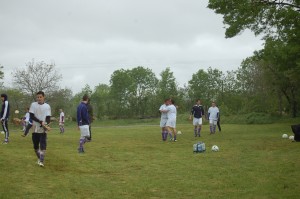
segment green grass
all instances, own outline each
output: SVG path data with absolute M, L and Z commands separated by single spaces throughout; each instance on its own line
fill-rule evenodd
M 12 130 L 10 138 L 11 142 L 7 145 L 0 145 L 0 166 L 1 170 L 0 193 L 0 198 L 122 198 L 298 198 L 300 193 L 300 161 L 299 157 L 300 149 L 300 143 L 280 138 L 283 133 L 292 134 L 288 122 L 264 125 L 239 125 L 225 124 L 221 133 L 214 135 L 208 135 L 208 125 L 204 125 L 201 139 L 193 137 L 192 126 L 188 124 L 179 124 L 178 128 L 183 134 L 178 136 L 178 142 L 162 142 L 159 127 L 148 125 L 144 126 L 140 125 L 118 127 L 106 126 L 93 129 L 93 141 L 85 145 L 86 154 L 77 154 L 79 134 L 74 125 L 69 124 L 64 135 L 60 135 L 56 128 L 48 136 L 48 146 L 45 161 L 45 168 L 40 168 L 35 164 L 36 160 L 32 147 L 31 136 L 23 138 L 20 131 Z M 204 141 L 208 149 L 205 153 L 194 154 L 191 146 L 199 140 Z M 210 152 L 210 147 L 215 144 L 219 146 L 220 152 Z

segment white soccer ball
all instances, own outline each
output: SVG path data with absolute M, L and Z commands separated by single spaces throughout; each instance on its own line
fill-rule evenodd
M 211 150 L 215 152 L 219 151 L 219 147 L 217 145 L 213 145 L 211 149 Z
M 283 133 L 282 138 L 286 139 L 290 137 L 286 134 L 284 134 Z
M 15 110 L 15 114 L 19 114 L 19 110 Z
M 178 131 L 177 134 L 180 135 L 183 133 L 180 131 Z
M 1 131 L 1 134 L 4 134 L 4 131 Z
M 290 140 L 294 140 L 294 136 L 292 135 L 290 136 L 289 137 Z

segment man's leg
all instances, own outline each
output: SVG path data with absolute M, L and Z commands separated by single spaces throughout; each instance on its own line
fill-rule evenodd
M 209 121 L 210 129 L 210 134 L 214 133 L 213 132 L 213 121 L 211 120 Z
M 200 137 L 201 129 L 202 129 L 202 125 L 199 125 L 197 129 L 198 136 Z
M 37 133 L 32 133 L 32 140 L 34 151 L 38 159 L 38 164 L 40 160 L 40 156 L 39 143 L 39 139 L 40 141 L 39 134 Z
M 28 134 L 30 129 L 32 126 L 32 124 L 28 123 L 28 125 L 27 125 L 23 135 L 22 136 L 24 137 Z
M 194 136 L 197 137 L 197 126 L 195 124 L 194 129 Z
M 46 133 L 42 133 L 40 136 L 39 143 L 40 141 L 40 163 L 39 165 L 43 167 L 44 165 L 44 161 L 46 149 L 47 143 L 47 135 Z
M 218 129 L 220 133 L 221 131 L 220 120 L 218 120 L 217 123 Z
M 5 121 L 2 121 L 2 124 L 3 130 L 5 134 L 5 139 L 3 143 L 3 144 L 7 144 L 8 143 L 9 133 L 8 128 L 8 124 L 7 120 L 3 120 Z
M 172 128 L 173 135 L 175 143 L 177 140 L 177 132 L 175 128 Z

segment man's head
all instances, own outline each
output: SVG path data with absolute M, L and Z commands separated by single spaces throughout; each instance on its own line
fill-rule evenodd
M 86 103 L 88 102 L 89 98 L 87 94 L 86 94 L 82 97 L 82 101 Z
M 36 99 L 39 104 L 43 104 L 45 101 L 45 95 L 43 91 L 40 91 L 36 93 Z
M 197 105 L 200 105 L 201 104 L 201 100 L 199 99 L 197 99 L 196 102 Z
M 170 99 L 170 104 L 175 104 L 175 103 L 174 99 Z
M 63 112 L 63 110 L 61 109 L 59 109 L 59 112 Z
M 213 100 L 212 105 L 213 108 L 214 106 L 215 108 L 216 104 Z
M 1 94 L 1 98 L 2 102 L 3 102 L 7 100 L 7 95 L 5 94 Z
M 170 99 L 171 98 L 166 98 L 164 101 L 164 104 L 166 105 L 170 104 L 168 103 Z

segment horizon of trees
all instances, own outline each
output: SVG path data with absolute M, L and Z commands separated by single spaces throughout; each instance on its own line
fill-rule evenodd
M 53 116 L 57 116 L 60 108 L 64 109 L 67 115 L 71 118 L 76 119 L 76 108 L 84 94 L 90 95 L 92 105 L 94 110 L 94 116 L 99 119 L 140 118 L 159 117 L 158 109 L 165 99 L 170 97 L 174 99 L 178 108 L 178 113 L 185 113 L 189 114 L 190 110 L 196 99 L 201 99 L 203 105 L 207 110 L 212 101 L 216 101 L 223 115 L 245 114 L 255 112 L 280 115 L 283 114 L 291 114 L 291 108 L 283 93 L 279 92 L 273 85 L 273 82 L 265 78 L 263 73 L 258 67 L 259 64 L 254 56 L 244 60 L 240 67 L 236 70 L 223 72 L 217 69 L 209 68 L 207 70 L 199 69 L 183 87 L 179 86 L 173 73 L 169 67 L 164 69 L 157 78 L 151 69 L 140 66 L 130 69 L 122 69 L 114 71 L 111 76 L 109 84 L 99 84 L 92 89 L 87 83 L 80 92 L 73 94 L 71 90 L 67 88 L 62 89 L 57 86 L 60 80 L 53 85 L 58 90 L 53 90 L 46 92 L 46 97 L 47 101 L 51 106 Z M 21 115 L 33 100 L 31 92 L 18 86 L 18 81 L 14 81 L 14 85 L 10 88 L 6 88 L 2 86 L 1 90 L 8 94 L 13 115 L 14 110 L 20 110 Z M 58 75 L 53 64 L 48 65 L 43 62 L 29 62 L 28 69 L 34 65 L 40 69 L 37 71 L 47 71 L 51 68 L 50 72 L 55 76 Z M 18 74 L 21 71 L 15 71 L 14 74 Z M 50 81 L 48 77 L 45 81 Z M 15 79 L 20 76 L 14 76 Z M 35 89 L 39 90 L 39 86 Z

